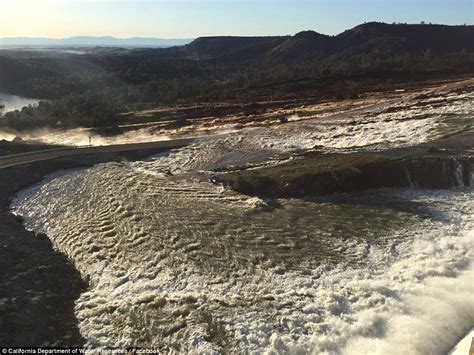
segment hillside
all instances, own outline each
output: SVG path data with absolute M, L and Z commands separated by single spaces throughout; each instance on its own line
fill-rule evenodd
M 27 97 L 55 100 L 41 103 L 37 108 L 24 109 L 22 113 L 10 113 L 3 116 L 2 124 L 17 129 L 48 126 L 105 126 L 124 119 L 119 113 L 167 105 L 183 105 L 234 101 L 253 102 L 268 98 L 285 100 L 289 97 L 316 96 L 321 99 L 351 97 L 356 97 L 366 90 L 378 90 L 399 83 L 405 87 L 412 81 L 441 80 L 461 75 L 472 75 L 474 71 L 474 26 L 408 25 L 392 25 L 380 23 L 366 23 L 335 36 L 330 36 L 307 30 L 292 36 L 250 37 L 201 37 L 186 45 L 167 48 L 135 48 L 131 49 L 101 48 L 90 50 L 81 55 L 72 53 L 59 53 L 48 51 L 0 50 L 0 91 Z
M 282 63 L 306 60 L 324 59 L 339 55 L 345 52 L 354 55 L 369 55 L 373 54 L 393 56 L 411 54 L 424 54 L 429 48 L 434 55 L 442 55 L 450 53 L 465 51 L 474 51 L 474 26 L 419 25 L 389 24 L 372 22 L 361 25 L 335 36 L 324 35 L 313 31 L 300 32 L 293 36 L 281 37 L 200 37 L 174 53 L 192 58 L 229 60 L 229 54 L 239 58 L 252 58 L 253 63 Z

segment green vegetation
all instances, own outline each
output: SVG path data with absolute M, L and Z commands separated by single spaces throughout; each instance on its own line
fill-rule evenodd
M 119 113 L 120 105 L 114 103 L 112 99 L 103 96 L 91 94 L 73 95 L 54 101 L 42 101 L 36 107 L 30 106 L 24 108 L 20 111 L 16 111 L 10 112 L 4 115 L 1 122 L 2 126 L 14 129 L 18 131 L 25 130 L 29 130 L 46 127 L 68 128 L 80 126 L 85 127 L 101 127 L 109 125 L 112 122 L 117 123 L 120 118 Z

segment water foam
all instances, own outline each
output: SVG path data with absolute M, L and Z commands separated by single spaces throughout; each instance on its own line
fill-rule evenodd
M 92 286 L 78 301 L 76 309 L 81 331 L 91 347 L 122 346 L 158 346 L 165 350 L 208 352 L 214 351 L 336 353 L 346 354 L 385 353 L 443 354 L 474 324 L 474 305 L 472 301 L 472 220 L 472 193 L 468 191 L 447 191 L 385 190 L 333 200 L 325 199 L 315 201 L 279 200 L 283 208 L 277 210 L 255 209 L 255 201 L 217 188 L 210 184 L 179 179 L 173 176 L 145 174 L 127 165 L 106 164 L 71 175 L 56 176 L 45 183 L 20 195 L 13 205 L 31 229 L 46 231 L 58 249 L 67 254 Z
M 100 165 L 71 174 L 50 176 L 45 182 L 20 193 L 12 205 L 30 229 L 47 233 L 56 248 L 70 257 L 91 287 L 77 302 L 76 312 L 82 334 L 92 348 L 137 346 L 158 347 L 164 351 L 210 353 L 215 352 L 353 354 L 444 354 L 474 325 L 473 282 L 473 198 L 471 190 L 432 191 L 424 190 L 383 190 L 304 201 L 289 199 L 273 201 L 277 209 L 270 209 L 265 201 L 241 195 L 197 178 L 196 173 L 246 164 L 268 164 L 272 156 L 320 144 L 345 149 L 380 142 L 379 146 L 408 145 L 463 127 L 472 104 L 468 99 L 453 95 L 451 109 L 432 101 L 429 107 L 405 107 L 396 112 L 382 112 L 376 117 L 364 117 L 364 124 L 307 122 L 298 122 L 211 139 L 137 163 Z M 429 110 L 431 118 L 423 116 Z

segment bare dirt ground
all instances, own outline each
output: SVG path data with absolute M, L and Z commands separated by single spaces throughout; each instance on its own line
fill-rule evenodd
M 473 77 L 460 77 L 455 79 L 417 82 L 403 85 L 399 83 L 382 87 L 369 87 L 340 95 L 328 89 L 315 90 L 295 95 L 274 97 L 270 95 L 261 95 L 251 100 L 239 102 L 225 102 L 156 107 L 151 109 L 124 113 L 122 123 L 117 126 L 98 128 L 78 128 L 65 131 L 27 132 L 22 138 L 31 142 L 41 142 L 52 145 L 88 146 L 90 136 L 94 146 L 107 145 L 128 144 L 230 133 L 252 128 L 269 127 L 302 121 L 309 122 L 327 120 L 328 122 L 346 118 L 351 115 L 359 115 L 363 113 L 380 112 L 384 109 L 391 110 L 404 109 L 403 105 L 413 105 L 419 98 L 433 96 L 443 92 L 450 92 L 472 86 L 474 81 Z
M 58 169 L 70 167 L 67 163 L 42 163 L 40 164 L 0 170 L 0 266 L 1 270 L 0 277 L 1 284 L 0 293 L 0 343 L 5 346 L 82 346 L 84 342 L 76 326 L 77 322 L 74 312 L 74 302 L 87 286 L 66 256 L 54 250 L 48 238 L 25 230 L 20 219 L 16 217 L 7 210 L 9 197 L 22 187 L 37 181 L 45 174 Z

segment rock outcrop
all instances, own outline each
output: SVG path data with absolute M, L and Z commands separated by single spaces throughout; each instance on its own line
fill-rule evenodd
M 415 187 L 422 188 L 437 188 L 468 187 L 473 185 L 474 157 L 470 148 L 474 141 L 470 133 L 461 137 L 454 137 L 436 142 L 430 146 L 424 145 L 412 148 L 390 150 L 381 152 L 331 153 L 307 153 L 292 160 L 280 164 L 258 168 L 246 169 L 220 174 L 219 179 L 235 190 L 249 195 L 275 197 L 296 197 L 312 195 L 322 195 L 351 192 L 377 188 Z

